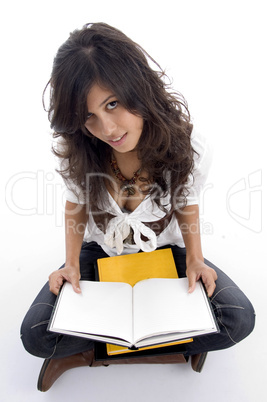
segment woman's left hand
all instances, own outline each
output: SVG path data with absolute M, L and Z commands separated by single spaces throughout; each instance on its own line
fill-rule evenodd
M 187 263 L 187 267 L 186 274 L 188 278 L 189 282 L 189 288 L 188 292 L 191 293 L 194 291 L 196 285 L 196 281 L 200 280 L 201 278 L 206 289 L 208 296 L 211 297 L 216 287 L 215 281 L 217 280 L 217 275 L 215 270 L 208 266 L 201 260 L 195 260 L 195 261 Z

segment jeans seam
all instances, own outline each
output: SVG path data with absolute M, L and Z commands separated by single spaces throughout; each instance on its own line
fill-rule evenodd
M 57 336 L 55 347 L 54 345 L 54 349 L 52 353 L 48 358 L 47 356 L 47 359 L 51 359 L 55 353 L 56 352 L 57 344 L 58 337 Z
M 230 285 L 232 286 L 227 286 L 221 289 L 212 297 L 211 301 L 213 301 L 219 294 L 220 293 L 224 290 L 227 289 L 232 288 L 239 289 L 238 286 L 236 286 Z
M 232 305 L 228 304 L 224 304 L 223 306 L 219 305 L 216 305 L 215 303 L 215 309 L 219 308 L 220 309 L 229 308 L 233 308 L 238 309 L 245 310 L 245 308 L 241 306 Z
M 44 320 L 46 321 L 42 321 L 32 326 L 31 329 L 33 329 L 41 325 L 48 324 L 49 322 L 49 320 Z
M 56 351 L 57 347 L 57 346 L 59 335 L 58 335 L 56 339 L 56 341 L 52 354 L 48 357 L 45 359 L 51 359 L 54 355 Z M 48 324 L 50 320 L 44 320 L 46 321 L 42 321 L 32 326 L 31 329 L 33 329 L 39 326 L 46 324 Z M 40 304 L 48 304 L 46 303 L 37 303 Z M 22 333 L 21 336 L 22 338 Z
M 49 303 L 39 302 L 40 303 L 33 304 L 29 309 L 29 310 L 33 308 L 34 307 L 42 305 L 46 305 L 50 307 L 54 308 L 54 305 L 53 305 Z M 32 326 L 31 325 L 31 329 L 33 329 L 39 326 L 48 324 L 50 320 L 44 320 L 46 321 L 42 321 Z M 56 343 L 53 350 L 52 354 L 48 357 L 45 359 L 51 359 L 54 355 L 56 351 L 57 347 L 58 337 L 60 336 L 57 336 L 56 341 Z M 22 338 L 22 333 L 21 336 Z
M 39 302 L 41 303 L 37 303 L 33 305 L 29 308 L 29 310 L 33 308 L 34 307 L 35 307 L 39 305 L 45 305 L 49 306 L 53 308 L 54 306 L 54 305 L 47 303 Z
M 217 304 L 213 297 L 212 303 L 214 306 L 214 310 L 217 310 L 218 314 L 217 320 L 218 320 L 221 325 L 222 326 L 223 326 L 230 340 L 235 344 L 239 343 L 235 341 L 230 334 L 227 328 L 224 324 L 222 320 L 223 320 L 223 315 L 222 311 L 223 309 L 228 307 L 232 308 L 245 310 L 244 308 L 240 306 L 229 305 L 225 305 L 221 306 L 218 302 Z M 231 287 L 232 287 L 239 288 L 235 286 L 230 286 L 222 289 L 221 290 Z
M 227 334 L 231 341 L 235 344 L 237 344 L 237 343 L 231 336 L 227 328 L 223 323 L 221 319 L 221 318 L 218 317 L 218 319 L 223 327 L 225 328 Z

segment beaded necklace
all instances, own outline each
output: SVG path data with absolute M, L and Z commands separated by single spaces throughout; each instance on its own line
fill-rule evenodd
M 134 174 L 132 178 L 128 180 L 122 174 L 119 168 L 116 160 L 113 154 L 110 163 L 111 167 L 114 174 L 118 180 L 122 182 L 121 186 L 120 187 L 123 192 L 128 192 L 127 197 L 134 195 L 136 191 L 134 187 L 139 177 L 141 172 L 141 167 L 138 171 L 134 172 Z

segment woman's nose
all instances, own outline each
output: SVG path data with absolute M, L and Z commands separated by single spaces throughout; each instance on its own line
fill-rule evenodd
M 110 116 L 107 116 L 101 120 L 101 130 L 103 135 L 107 137 L 111 136 L 115 131 L 117 126 L 115 122 Z

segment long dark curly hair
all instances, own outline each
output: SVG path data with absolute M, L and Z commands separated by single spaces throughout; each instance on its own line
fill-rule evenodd
M 108 171 L 111 147 L 93 136 L 84 126 L 88 115 L 87 104 L 87 97 L 90 90 L 95 83 L 111 90 L 116 96 L 122 106 L 132 113 L 141 116 L 144 122 L 143 131 L 137 146 L 138 156 L 152 183 L 149 190 L 153 199 L 164 209 L 161 200 L 170 191 L 173 207 L 177 201 L 186 200 L 186 182 L 193 169 L 193 151 L 190 140 L 192 128 L 189 112 L 184 98 L 178 92 L 172 92 L 162 69 L 142 48 L 118 30 L 104 23 L 86 24 L 82 29 L 74 31 L 59 49 L 55 57 L 50 82 L 50 95 L 49 118 L 54 138 L 62 137 L 64 145 L 61 149 L 54 147 L 53 152 L 65 162 L 58 171 L 67 183 L 74 182 L 83 192 L 90 204 L 104 205 L 107 200 L 104 176 Z M 87 184 L 86 175 L 91 175 L 89 189 Z M 151 68 L 152 62 L 157 69 Z

